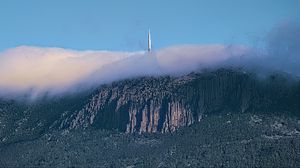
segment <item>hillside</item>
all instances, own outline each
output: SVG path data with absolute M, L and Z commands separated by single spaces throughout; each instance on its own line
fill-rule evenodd
M 276 73 L 261 77 L 256 74 L 240 69 L 220 69 L 210 70 L 178 76 L 142 77 L 115 82 L 111 84 L 103 85 L 84 93 L 55 97 L 45 97 L 33 102 L 25 101 L 21 98 L 16 100 L 0 99 L 0 154 L 2 167 L 8 166 L 19 167 L 29 166 L 64 167 L 79 165 L 83 166 L 90 162 L 90 166 L 102 165 L 106 167 L 146 166 L 154 167 L 223 166 L 227 167 L 254 166 L 284 166 L 299 167 L 299 149 L 300 123 L 299 119 L 300 101 L 300 84 L 298 79 L 282 73 Z

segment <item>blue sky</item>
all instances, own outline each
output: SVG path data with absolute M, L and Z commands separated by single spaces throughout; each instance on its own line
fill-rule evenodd
M 80 50 L 98 50 L 129 51 L 142 50 L 146 48 L 148 26 L 151 28 L 153 45 L 154 49 L 158 49 L 172 45 L 185 44 L 211 44 L 220 43 L 225 44 L 238 43 L 251 45 L 255 45 L 256 41 L 262 37 L 273 27 L 281 22 L 290 21 L 300 21 L 300 0 L 205 0 L 112 0 L 25 0 L 1 0 L 0 5 L 0 51 L 10 48 L 22 45 L 49 47 L 59 47 Z

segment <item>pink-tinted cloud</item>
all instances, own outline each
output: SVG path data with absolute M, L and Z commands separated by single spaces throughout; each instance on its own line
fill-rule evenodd
M 24 46 L 10 49 L 0 54 L 0 86 L 1 90 L 10 90 L 14 92 L 30 90 L 34 89 L 36 93 L 51 92 L 66 92 L 75 85 L 80 84 L 89 86 L 96 85 L 126 78 L 147 75 L 174 74 L 189 72 L 201 68 L 207 68 L 234 57 L 243 55 L 248 49 L 242 46 L 233 46 L 229 47 L 222 45 L 183 45 L 181 46 L 175 46 L 159 50 L 151 53 L 143 52 L 123 52 L 101 51 L 77 51 L 58 48 L 45 48 Z

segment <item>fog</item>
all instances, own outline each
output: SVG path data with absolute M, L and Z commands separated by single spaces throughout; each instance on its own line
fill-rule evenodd
M 140 76 L 177 75 L 191 72 L 196 70 L 199 71 L 206 68 L 212 68 L 230 66 L 239 66 L 257 70 L 258 71 L 281 71 L 299 76 L 300 72 L 300 26 L 295 24 L 283 23 L 275 28 L 265 36 L 265 44 L 259 48 L 248 47 L 243 45 L 224 45 L 220 44 L 210 45 L 182 45 L 172 46 L 151 52 L 140 51 L 136 52 L 96 51 L 78 51 L 60 48 L 49 48 L 29 46 L 23 46 L 12 48 L 0 53 L 0 96 L 3 97 L 29 92 L 33 98 L 46 93 L 52 95 L 57 95 L 78 91 L 78 86 L 84 90 L 96 86 L 118 80 Z

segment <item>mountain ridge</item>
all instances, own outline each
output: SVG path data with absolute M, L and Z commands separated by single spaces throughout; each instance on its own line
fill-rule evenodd
M 259 78 L 255 73 L 251 73 L 242 69 L 225 69 L 211 70 L 200 72 L 194 72 L 186 75 L 176 76 L 141 77 L 114 82 L 110 84 L 102 85 L 94 90 L 89 92 L 53 98 L 47 98 L 28 103 L 21 103 L 15 100 L 1 100 L 0 115 L 0 141 L 2 145 L 37 138 L 50 131 L 61 130 L 86 129 L 90 128 L 99 129 L 117 130 L 121 132 L 132 133 L 154 133 L 158 132 L 162 133 L 173 132 L 180 127 L 187 126 L 200 121 L 208 115 L 219 113 L 271 113 L 275 115 L 294 115 L 299 116 L 300 102 L 300 87 L 299 80 L 292 79 L 286 75 L 276 74 L 272 74 L 265 78 Z
M 195 122 L 200 121 L 204 115 L 220 111 L 230 111 L 243 112 L 259 110 L 266 112 L 275 104 L 280 112 L 287 111 L 295 114 L 298 108 L 297 102 L 299 95 L 299 83 L 290 84 L 290 81 L 282 75 L 272 75 L 267 79 L 261 80 L 253 74 L 242 70 L 230 69 L 220 69 L 216 71 L 210 71 L 202 73 L 191 73 L 187 75 L 176 77 L 164 76 L 166 77 L 144 77 L 117 82 L 101 87 L 95 94 L 82 110 L 78 111 L 77 115 L 69 118 L 69 129 L 92 126 L 98 128 L 117 129 L 123 132 L 131 133 L 136 132 L 140 133 L 149 132 L 173 132 L 179 127 L 184 126 L 188 126 Z M 273 94 L 276 90 L 280 92 L 277 98 Z M 283 100 L 286 98 L 293 101 L 289 102 Z M 266 98 L 268 101 L 261 101 Z

